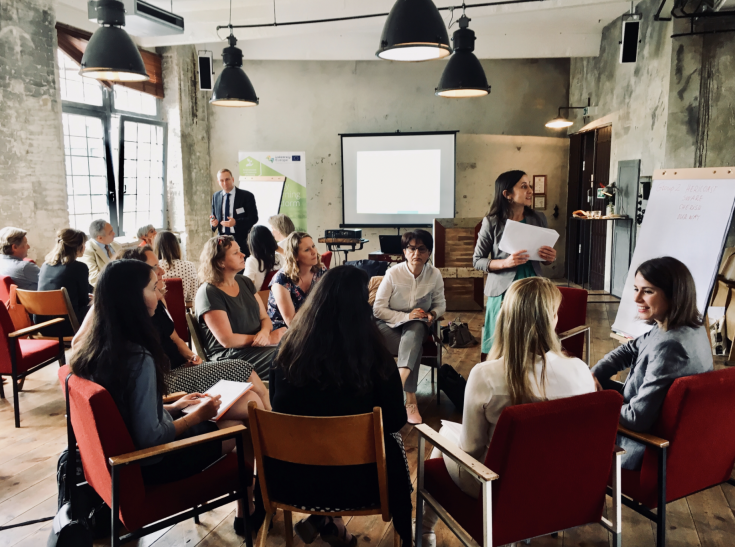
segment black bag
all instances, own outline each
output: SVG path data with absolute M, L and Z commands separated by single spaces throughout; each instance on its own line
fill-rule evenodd
M 459 411 L 463 411 L 465 390 L 467 383 L 463 376 L 458 373 L 451 365 L 443 364 L 438 371 L 438 384 L 442 390 L 452 402 Z
M 462 322 L 459 316 L 453 321 L 449 322 L 446 326 L 442 327 L 442 342 L 452 348 L 462 348 L 475 346 L 478 342 L 470 332 L 467 324 Z
M 363 259 L 361 260 L 349 261 L 345 262 L 345 265 L 350 265 L 366 271 L 370 277 L 380 276 L 384 276 L 390 263 L 367 259 Z

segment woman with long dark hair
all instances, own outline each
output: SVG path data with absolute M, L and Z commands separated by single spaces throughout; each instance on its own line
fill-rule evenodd
M 254 398 L 247 392 L 217 423 L 210 421 L 217 413 L 221 403 L 218 397 L 207 397 L 200 393 L 191 393 L 170 405 L 163 405 L 162 397 L 166 392 L 164 376 L 170 367 L 151 319 L 158 305 L 158 277 L 152 267 L 138 260 L 116 260 L 107 265 L 98 280 L 94 295 L 94 309 L 89 334 L 82 339 L 70 362 L 72 373 L 102 385 L 113 397 L 137 449 L 142 449 L 240 424 L 247 420 L 247 403 Z M 234 439 L 218 443 L 204 443 L 191 448 L 184 453 L 171 453 L 141 465 L 144 483 L 155 484 L 174 482 L 198 473 L 235 448 Z M 244 529 L 244 507 L 239 503 L 235 523 L 235 530 L 242 534 Z M 253 463 L 252 448 L 247 442 L 245 459 Z M 185 416 L 181 410 L 198 403 L 200 407 Z
M 258 291 L 269 289 L 263 286 L 266 275 L 272 271 L 277 271 L 285 264 L 284 252 L 278 244 L 275 238 L 271 232 L 267 227 L 261 225 L 257 225 L 252 228 L 248 237 L 248 244 L 251 254 L 246 258 L 244 275 L 252 281 Z
M 373 319 L 368 299 L 368 274 L 362 270 L 351 266 L 340 266 L 326 272 L 293 320 L 282 340 L 270 372 L 270 396 L 274 412 L 310 416 L 338 416 L 370 413 L 375 405 L 382 408 L 389 489 L 389 500 L 394 526 L 407 546 L 411 541 L 411 485 L 400 430 L 407 422 L 400 377 L 390 352 L 384 347 L 382 337 Z M 377 470 L 348 467 L 306 466 L 295 479 L 290 466 L 274 467 L 270 472 L 277 482 L 274 487 L 288 488 L 289 497 L 310 508 L 358 507 L 374 504 L 372 497 L 377 490 Z M 328 523 L 325 517 L 312 516 L 296 524 L 295 529 L 305 543 L 311 543 L 318 533 L 333 546 L 355 545 L 356 539 L 347 532 L 340 518 Z
M 481 361 L 485 361 L 487 354 L 492 346 L 496 322 L 505 293 L 513 281 L 529 277 L 541 275 L 541 264 L 550 265 L 556 258 L 556 250 L 544 245 L 537 250 L 544 262 L 530 261 L 528 250 L 521 250 L 511 254 L 501 251 L 499 247 L 507 221 L 511 220 L 542 227 L 548 226 L 545 214 L 532 210 L 533 190 L 528 174 L 519 170 L 512 170 L 501 174 L 495 181 L 495 196 L 489 212 L 483 220 L 473 256 L 473 265 L 475 269 L 488 273 L 484 294 L 488 296 L 482 342 Z
M 634 431 L 648 432 L 659 417 L 662 405 L 670 387 L 675 379 L 713 370 L 712 351 L 702 317 L 697 307 L 696 288 L 692 275 L 686 265 L 672 257 L 660 257 L 643 262 L 635 271 L 634 294 L 639 319 L 653 326 L 650 331 L 610 352 L 591 369 L 598 383 L 598 388 L 611 388 L 620 391 L 624 398 L 619 424 Z M 626 450 L 622 460 L 622 467 L 629 470 L 640 469 L 645 446 L 619 434 L 617 444 Z M 612 376 L 630 367 L 630 371 L 624 385 L 611 380 Z
M 150 246 L 153 248 L 161 266 L 165 272 L 163 276 L 164 279 L 173 278 L 181 278 L 184 292 L 184 300 L 187 302 L 192 302 L 196 295 L 199 285 L 197 273 L 197 269 L 193 262 L 187 261 L 182 259 L 182 251 L 177 236 L 172 232 L 167 230 L 163 230 L 155 236 L 154 244 Z

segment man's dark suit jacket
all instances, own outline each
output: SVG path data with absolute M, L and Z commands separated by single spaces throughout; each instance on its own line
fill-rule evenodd
M 251 229 L 258 221 L 258 214 L 254 194 L 236 187 L 235 192 L 233 213 L 236 221 L 234 237 L 239 245 L 242 252 L 249 256 L 249 250 L 247 244 L 248 235 Z M 212 202 L 212 214 L 219 222 L 218 227 L 212 227 L 212 231 L 218 230 L 219 234 L 225 234 L 225 228 L 220 223 L 228 218 L 223 218 L 222 210 L 223 196 L 222 191 L 218 191 L 213 195 Z M 242 208 L 244 212 L 238 213 L 237 211 Z

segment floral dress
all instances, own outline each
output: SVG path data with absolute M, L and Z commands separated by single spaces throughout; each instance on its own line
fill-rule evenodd
M 308 292 L 304 292 L 297 283 L 290 279 L 285 273 L 283 269 L 278 271 L 271 281 L 269 287 L 273 287 L 273 285 L 282 285 L 289 292 L 295 311 L 298 311 L 305 301 L 309 293 L 318 280 L 326 273 L 327 269 L 324 268 L 314 273 L 311 285 Z M 268 314 L 272 322 L 272 328 L 275 330 L 287 326 L 277 305 L 272 288 L 268 300 Z

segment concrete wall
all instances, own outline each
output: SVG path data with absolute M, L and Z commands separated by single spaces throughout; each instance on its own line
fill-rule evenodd
M 49 0 L 1 0 L 0 5 L 0 227 L 14 226 L 28 230 L 31 257 L 41 259 L 55 245 L 55 231 L 68 225 L 67 199 L 60 97 L 57 84 L 56 55 L 56 43 L 54 3 Z
M 544 128 L 545 122 L 554 117 L 558 106 L 568 103 L 569 61 L 565 59 L 536 60 L 482 61 L 492 87 L 491 95 L 482 99 L 452 100 L 435 97 L 434 91 L 446 63 L 439 62 L 405 64 L 385 62 L 292 62 L 286 61 L 246 62 L 244 67 L 260 98 L 260 105 L 254 108 L 234 109 L 210 106 L 210 181 L 212 190 L 216 190 L 215 172 L 222 167 L 236 168 L 238 150 L 305 150 L 307 165 L 308 230 L 315 237 L 322 236 L 325 229 L 338 227 L 342 221 L 340 143 L 339 133 L 459 130 L 460 139 L 472 134 L 559 137 L 558 133 Z M 458 179 L 458 216 L 466 215 L 463 204 L 479 200 L 484 204 L 489 196 L 487 183 L 498 174 L 488 166 L 477 169 L 476 186 L 461 192 Z M 379 249 L 378 234 L 396 232 L 392 230 L 364 229 L 362 234 L 371 240 L 364 252 L 351 255 L 349 259 L 366 257 L 368 252 Z M 465 164 L 481 160 L 458 145 L 458 156 L 463 155 Z M 514 168 L 525 169 L 523 165 L 513 164 Z M 218 63 L 215 71 L 220 72 L 222 64 Z
M 599 57 L 575 58 L 571 60 L 571 76 L 569 102 L 570 106 L 586 106 L 589 98 L 596 111 L 594 116 L 583 118 L 580 111 L 571 111 L 571 119 L 575 120 L 575 125 L 569 128 L 569 133 L 574 133 L 586 125 L 597 125 L 612 124 L 612 141 L 610 171 L 610 182 L 617 179 L 617 162 L 622 160 L 641 159 L 641 175 L 651 176 L 654 170 L 665 167 L 665 150 L 668 109 L 672 22 L 657 22 L 652 19 L 660 0 L 646 0 L 636 5 L 636 11 L 643 14 L 640 30 L 637 63 L 620 64 L 619 60 L 622 31 L 622 18 L 616 19 L 603 30 Z

